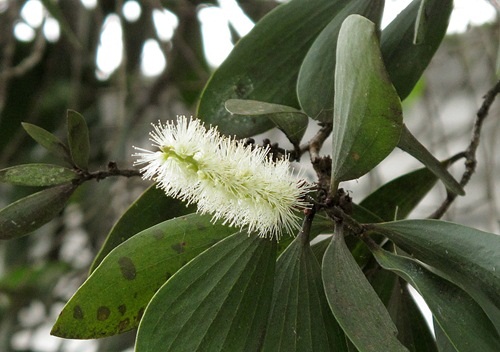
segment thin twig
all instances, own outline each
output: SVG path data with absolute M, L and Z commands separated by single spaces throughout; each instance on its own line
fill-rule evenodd
M 301 153 L 304 153 L 305 151 L 309 151 L 310 157 L 312 163 L 316 162 L 320 156 L 319 157 L 319 152 L 324 142 L 329 136 L 332 131 L 332 124 L 325 123 L 314 137 L 306 144 L 300 148 Z
M 491 90 L 489 90 L 485 96 L 483 103 L 477 113 L 473 128 L 470 144 L 464 153 L 465 157 L 465 170 L 460 181 L 460 184 L 463 188 L 469 182 L 476 169 L 477 163 L 476 154 L 480 139 L 482 126 L 497 95 L 500 94 L 500 79 Z M 451 205 L 458 195 L 448 192 L 447 197 L 435 212 L 429 216 L 429 218 L 436 219 L 441 218 Z
M 74 181 L 78 185 L 88 181 L 94 179 L 98 181 L 105 179 L 109 177 L 117 176 L 128 177 L 126 178 L 141 176 L 142 174 L 140 170 L 134 169 L 119 169 L 116 163 L 111 161 L 108 164 L 107 170 L 104 170 L 92 172 L 84 171 L 80 170 L 80 177 Z

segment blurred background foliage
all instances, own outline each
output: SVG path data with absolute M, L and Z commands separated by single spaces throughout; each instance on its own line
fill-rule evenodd
M 116 161 L 120 168 L 131 168 L 132 145 L 146 145 L 150 123 L 159 119 L 174 118 L 177 114 L 194 115 L 198 98 L 211 73 L 241 36 L 257 21 L 279 3 L 274 1 L 243 0 L 237 5 L 232 1 L 161 0 L 132 1 L 106 0 L 94 2 L 74 0 L 13 1 L 3 0 L 0 4 L 0 148 L 0 168 L 32 162 L 55 162 L 54 158 L 34 142 L 21 128 L 21 121 L 41 126 L 65 139 L 65 112 L 69 108 L 83 113 L 89 125 L 91 142 L 91 170 L 105 169 L 108 161 Z M 120 351 L 132 348 L 134 332 L 98 341 L 65 341 L 48 336 L 50 329 L 62 306 L 87 276 L 89 266 L 112 225 L 134 199 L 147 187 L 147 183 L 134 179 L 115 178 L 86 184 L 80 187 L 60 216 L 31 235 L 0 244 L 0 351 Z M 405 103 L 405 121 L 437 156 L 447 157 L 467 145 L 473 117 L 481 102 L 481 98 L 495 82 L 499 32 L 498 21 L 447 38 L 435 57 L 413 97 Z M 487 122 L 479 156 L 479 172 L 468 189 L 468 197 L 458 200 L 448 214 L 448 219 L 492 232 L 499 232 L 500 189 L 494 187 L 500 164 L 496 137 L 500 131 L 499 110 L 495 105 Z M 367 176 L 345 186 L 356 190 L 352 197 L 358 200 L 381 184 L 419 165 L 395 152 Z M 34 191 L 30 188 L 0 185 L 0 208 Z M 440 187 L 430 194 L 418 210 L 420 216 L 426 216 L 445 195 Z M 265 135 L 275 141 L 286 143 L 279 132 L 271 131 Z M 232 5 L 234 14 L 247 16 L 221 21 Z M 223 27 L 208 44 L 209 28 Z M 39 20 L 29 20 L 36 5 L 42 13 Z M 121 60 L 113 60 L 109 51 L 122 52 Z M 106 37 L 106 28 L 116 28 L 114 36 Z M 223 16 L 205 21 L 211 11 Z M 317 126 L 313 123 L 304 139 L 313 134 Z M 139 12 L 126 12 L 133 5 Z M 215 42 L 215 55 L 209 55 Z M 156 60 L 146 61 L 148 55 Z

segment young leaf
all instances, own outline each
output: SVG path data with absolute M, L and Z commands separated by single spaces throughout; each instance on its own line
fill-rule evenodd
M 439 270 L 439 274 L 459 286 L 477 301 L 495 325 L 496 329 L 500 332 L 500 278 L 498 267 L 500 262 L 500 236 L 460 225 L 436 220 L 405 220 L 375 225 L 376 231 L 385 235 L 397 245 L 421 261 Z
M 379 23 L 384 5 L 384 0 L 356 0 L 349 3 L 338 15 L 334 17 L 318 36 L 305 57 L 300 69 L 297 84 L 297 92 L 299 101 L 302 108 L 311 118 L 324 122 L 330 123 L 332 118 L 334 102 L 334 86 L 335 82 L 333 72 L 335 73 L 337 40 L 340 28 L 346 17 L 352 14 L 359 14 L 371 20 L 372 22 Z
M 27 133 L 38 143 L 45 148 L 50 152 L 55 155 L 70 163 L 71 157 L 68 149 L 61 140 L 51 133 L 44 129 L 35 125 L 28 123 L 23 122 L 22 126 Z
M 4 208 L 0 210 L 0 240 L 11 239 L 23 236 L 35 230 L 56 217 L 63 208 L 76 187 L 70 183 L 50 188 L 49 188 L 20 199 Z
M 211 223 L 210 217 L 193 214 L 166 221 L 140 232 L 111 251 L 69 301 L 60 314 L 50 334 L 65 338 L 86 339 L 111 336 L 137 327 L 147 305 L 157 290 L 180 268 L 203 251 L 221 239 L 233 233 L 235 229 Z
M 183 202 L 166 196 L 163 190 L 158 188 L 153 184 L 133 203 L 115 224 L 109 233 L 104 243 L 91 266 L 90 272 L 94 271 L 106 256 L 116 247 L 131 237 L 138 233 L 159 223 L 175 217 L 184 215 L 195 212 L 196 208 L 193 206 L 186 206 Z
M 299 108 L 295 90 L 298 71 L 308 49 L 318 34 L 332 18 L 336 16 L 350 1 L 346 0 L 318 0 L 312 3 L 308 0 L 292 0 L 287 3 L 279 6 L 259 21 L 249 34 L 241 39 L 227 58 L 213 75 L 203 91 L 196 115 L 203 119 L 208 124 L 217 125 L 222 133 L 228 135 L 235 135 L 240 138 L 248 137 L 265 131 L 273 127 L 273 123 L 266 119 L 257 119 L 253 117 L 234 118 L 225 109 L 224 102 L 232 98 L 243 99 L 251 99 L 290 106 Z
M 414 45 L 415 28 L 419 10 L 422 0 L 414 0 L 382 31 L 381 40 L 381 49 L 387 71 L 401 99 L 404 100 L 410 93 L 420 78 L 440 44 L 445 35 L 453 5 L 453 0 L 426 0 L 424 17 L 426 21 L 425 31 L 418 34 L 418 45 Z
M 347 351 L 345 335 L 333 316 L 326 300 L 321 279 L 321 269 L 308 243 L 299 235 L 279 258 L 277 262 L 275 283 L 272 303 L 267 330 L 263 344 L 262 351 L 276 352 L 281 351 L 285 352 L 302 351 Z
M 406 126 L 403 126 L 400 141 L 399 139 L 398 147 L 411 155 L 421 162 L 438 177 L 440 178 L 448 190 L 459 195 L 464 195 L 465 193 L 462 187 L 447 170 L 445 165 L 444 165 L 431 154 L 411 133 Z
M 500 344 L 500 337 L 491 322 L 478 304 L 466 293 L 456 286 L 419 265 L 415 260 L 405 257 L 399 256 L 374 247 L 373 252 L 377 260 L 382 267 L 395 273 L 411 284 L 423 297 L 433 313 L 435 320 L 454 346 L 460 351 L 494 351 Z
M 152 299 L 145 312 L 138 331 L 136 345 L 136 352 L 179 351 L 257 351 L 261 337 L 265 329 L 271 301 L 275 262 L 276 242 L 242 233 L 237 233 L 213 246 L 176 273 L 158 292 Z
M 233 99 L 229 99 L 225 104 L 226 109 L 232 114 L 246 116 L 257 116 L 260 118 L 267 118 L 273 122 L 287 137 L 293 145 L 298 146 L 308 126 L 308 118 L 306 114 L 294 108 L 287 106 L 251 100 Z
M 77 112 L 72 110 L 68 110 L 67 115 L 68 140 L 70 153 L 74 164 L 81 169 L 86 170 L 88 169 L 88 165 L 90 149 L 89 134 L 88 128 L 84 118 Z
M 386 73 L 381 57 L 375 25 L 364 17 L 357 15 L 351 15 L 343 22 L 339 35 L 337 50 L 337 63 L 335 71 L 335 100 L 333 120 L 332 186 L 336 187 L 339 182 L 360 177 L 373 168 L 393 150 L 399 141 L 402 125 L 402 110 L 399 98 Z
M 323 258 L 322 269 L 322 275 L 326 296 L 333 314 L 353 344 L 361 351 L 367 352 L 392 351 L 408 351 L 396 338 L 397 331 L 386 309 L 361 270 L 346 246 L 340 225 L 338 227 Z
M 0 182 L 9 183 L 14 185 L 33 186 L 54 186 L 70 182 L 78 176 L 73 170 L 61 166 L 49 164 L 26 164 L 24 165 L 19 165 L 0 170 Z

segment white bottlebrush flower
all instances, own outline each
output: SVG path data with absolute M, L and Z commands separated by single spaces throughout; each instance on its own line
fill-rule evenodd
M 299 228 L 299 217 L 293 212 L 308 205 L 302 198 L 311 188 L 291 172 L 288 159 L 273 161 L 267 156 L 269 149 L 247 146 L 235 140 L 222 135 L 213 127 L 206 129 L 199 120 L 180 116 L 176 122 L 158 123 L 150 134 L 150 139 L 158 150 L 152 151 L 135 147 L 139 152 L 133 155 L 138 158 L 135 164 L 147 164 L 142 167 L 143 178 L 156 181 L 167 195 L 198 205 L 198 212 L 202 214 L 208 213 L 213 215 L 213 220 L 222 219 L 224 224 L 241 228 L 246 228 L 249 233 L 254 232 L 263 237 L 272 237 L 279 238 L 283 232 L 290 232 Z

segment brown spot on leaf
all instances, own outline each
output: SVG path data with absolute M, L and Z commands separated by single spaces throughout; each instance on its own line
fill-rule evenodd
M 84 317 L 83 311 L 79 305 L 76 305 L 73 309 L 73 317 L 78 320 L 82 320 Z
M 123 305 L 118 306 L 118 310 L 121 315 L 124 315 L 126 311 L 126 305 L 122 304 Z
M 128 257 L 123 257 L 119 258 L 118 262 L 121 272 L 123 276 L 126 280 L 134 280 L 136 276 L 136 269 L 134 264 L 132 260 Z
M 135 318 L 137 322 L 141 322 L 140 321 L 144 313 L 145 308 L 143 307 L 139 309 L 137 317 Z
M 110 314 L 111 313 L 109 308 L 105 306 L 100 306 L 97 311 L 97 318 L 100 322 L 101 321 L 107 320 Z
M 356 161 L 360 159 L 360 156 L 357 152 L 353 152 L 352 155 L 353 159 Z
M 181 242 L 174 244 L 170 247 L 179 254 L 183 253 L 184 251 L 184 247 L 186 246 L 186 242 Z
M 130 324 L 130 322 L 129 318 L 126 318 L 126 319 L 119 322 L 118 326 L 119 332 L 122 332 L 127 329 Z

